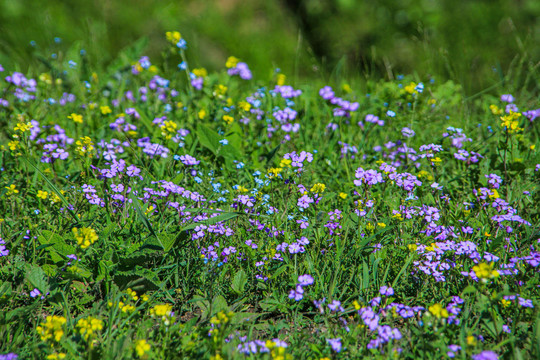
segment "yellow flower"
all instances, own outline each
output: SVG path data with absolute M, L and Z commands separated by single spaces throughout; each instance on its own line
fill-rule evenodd
M 286 80 L 286 76 L 283 74 L 278 74 L 277 77 L 277 84 L 278 86 L 282 86 L 284 85 Z
M 18 194 L 19 192 L 19 190 L 17 190 L 15 185 L 13 184 L 12 184 L 9 186 L 4 188 L 7 189 L 7 196 L 12 196 L 10 195 Z
M 193 69 L 192 72 L 196 77 L 206 77 L 207 75 L 208 74 L 206 69 L 204 68 L 195 68 L 197 69 Z
M 415 94 L 419 92 L 416 89 L 417 84 L 413 82 L 412 82 L 404 88 L 406 92 L 410 94 Z
M 100 110 L 102 114 L 103 115 L 107 115 L 112 113 L 112 111 L 109 106 L 105 105 L 106 106 L 100 106 Z
M 14 131 L 19 131 L 23 133 L 33 128 L 33 124 L 32 126 L 31 122 L 23 123 L 25 122 L 20 122 L 14 127 Z
M 98 236 L 95 231 L 95 230 L 91 228 L 84 227 L 80 229 L 76 228 L 72 230 L 79 246 L 83 249 L 87 248 L 91 245 L 97 240 L 98 240 Z
M 479 264 L 474 266 L 472 270 L 473 270 L 476 276 L 480 279 L 485 280 L 498 277 L 499 276 L 499 272 L 497 270 L 493 270 L 493 264 L 481 263 Z
M 358 301 L 354 300 L 356 301 L 353 301 L 353 305 L 355 309 L 356 310 L 360 310 L 361 308 L 361 306 Z
M 350 85 L 345 83 L 345 84 L 342 85 L 342 87 L 343 91 L 347 93 L 351 93 L 352 91 L 352 89 Z
M 148 344 L 146 340 L 142 339 L 136 341 L 135 349 L 136 353 L 139 357 L 143 357 L 146 353 L 150 351 L 151 347 L 150 344 Z
M 39 190 L 37 193 L 36 197 L 41 199 L 44 200 L 48 197 L 48 192 L 46 191 Z
M 176 133 L 178 125 L 173 121 L 164 121 L 162 125 L 160 127 L 162 131 L 162 135 L 167 139 L 171 139 Z
M 476 338 L 474 336 L 470 335 L 468 336 L 467 336 L 466 340 L 468 345 L 473 346 L 475 346 L 477 342 Z
M 91 337 L 97 332 L 103 330 L 103 321 L 99 319 L 90 316 L 84 319 L 81 319 L 78 321 L 76 326 L 79 330 L 79 332 L 82 337 L 86 342 Z
M 199 120 L 200 118 L 201 120 L 204 119 L 207 113 L 206 112 L 204 109 L 201 109 L 198 113 Z
M 132 300 L 136 301 L 140 298 L 136 295 L 138 294 L 130 288 L 129 287 L 126 291 L 126 292 L 132 299 Z
M 418 247 L 416 244 L 409 244 L 408 247 L 408 249 L 412 252 L 416 251 Z
M 169 304 L 159 304 L 161 305 L 156 305 L 151 309 L 150 310 L 150 315 L 153 317 L 161 318 L 161 319 L 167 327 L 168 326 L 172 317 L 172 306 Z
M 377 223 L 377 226 L 383 228 L 385 228 L 387 225 L 384 223 Z
M 77 123 L 83 123 L 83 119 L 82 115 L 77 114 L 73 113 L 67 117 Z
M 176 31 L 170 32 L 166 32 L 166 40 L 175 45 L 182 39 L 180 32 Z
M 449 314 L 447 310 L 444 308 L 443 308 L 441 304 L 437 303 L 429 307 L 428 309 L 431 314 L 438 318 L 448 318 Z
M 150 213 L 151 215 L 155 209 L 153 205 L 151 205 L 146 209 L 145 214 L 147 217 Z
M 238 107 L 244 111 L 250 111 L 252 105 L 249 103 L 245 101 L 241 101 L 238 103 Z
M 46 359 L 49 360 L 61 360 L 66 358 L 66 354 L 64 353 L 54 353 L 47 355 Z
M 59 342 L 64 334 L 63 326 L 66 322 L 66 318 L 59 316 L 47 316 L 46 321 L 41 323 L 36 329 L 41 338 L 42 341 L 52 341 Z
M 288 167 L 290 168 L 291 166 L 292 160 L 288 159 L 282 159 L 280 163 L 280 166 L 281 168 Z
M 225 95 L 228 89 L 227 86 L 220 84 L 218 84 L 214 89 L 213 95 L 219 97 Z
M 500 198 L 499 194 L 497 190 L 498 189 L 492 189 L 492 194 L 490 195 L 489 196 L 490 199 L 496 199 Z
M 248 189 L 246 187 L 242 186 L 238 186 L 237 190 L 238 192 L 242 192 L 243 193 L 248 192 Z
M 229 126 L 234 120 L 234 118 L 233 117 L 228 115 L 224 115 L 222 119 L 223 119 L 223 121 L 227 123 Z
M 433 157 L 435 158 L 431 158 L 431 163 L 436 166 L 441 164 L 442 161 L 443 160 L 438 157 Z
M 341 191 L 338 195 L 340 198 L 345 199 L 346 199 L 348 195 L 346 193 L 342 192 Z
M 226 63 L 226 67 L 229 68 L 235 68 L 239 61 L 239 59 L 233 56 L 231 56 L 227 59 Z
M 317 183 L 309 190 L 314 193 L 320 194 L 324 192 L 326 188 L 326 185 L 321 183 Z
M 282 172 L 283 168 L 272 168 L 268 169 L 268 174 L 270 178 L 272 178 L 276 177 Z
M 13 140 L 9 142 L 8 145 L 10 149 L 10 150 L 15 151 L 17 148 L 19 144 L 19 141 L 15 140 Z
M 489 106 L 490 109 L 493 115 L 501 115 L 503 112 L 503 110 L 498 108 L 496 105 L 493 104 Z
M 77 148 L 76 150 L 81 157 L 87 156 L 91 157 L 93 153 L 94 148 L 94 144 L 89 136 L 85 136 L 80 138 L 80 139 L 76 141 Z
M 501 305 L 506 308 L 507 307 L 511 305 L 511 301 L 504 299 L 501 300 Z

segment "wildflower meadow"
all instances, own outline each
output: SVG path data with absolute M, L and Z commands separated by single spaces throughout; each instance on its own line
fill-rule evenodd
M 27 72 L 0 66 L 0 359 L 454 359 L 540 359 L 540 152 L 540 103 L 535 93 L 505 91 L 504 85 L 467 97 L 458 82 L 410 74 L 383 80 L 368 79 L 362 83 L 345 78 L 299 81 L 278 69 L 270 69 L 266 77 L 255 77 L 246 61 L 230 56 L 219 71 L 211 72 L 188 60 L 191 43 L 175 30 L 164 34 L 168 45 L 155 60 L 144 55 L 144 43 L 136 42 L 105 68 L 92 67 L 80 45 L 60 44 L 65 47 Z

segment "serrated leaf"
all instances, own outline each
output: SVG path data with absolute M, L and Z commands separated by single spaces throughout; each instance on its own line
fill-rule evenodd
M 245 286 L 247 282 L 247 276 L 244 270 L 242 269 L 235 274 L 231 286 L 234 291 L 238 294 L 242 294 L 244 292 Z
M 44 270 L 40 267 L 31 265 L 27 265 L 26 270 L 26 278 L 34 288 L 37 288 L 42 294 L 46 294 L 49 290 L 48 278 Z

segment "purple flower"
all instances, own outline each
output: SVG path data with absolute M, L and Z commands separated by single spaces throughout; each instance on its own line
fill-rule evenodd
M 390 296 L 394 295 L 394 291 L 393 288 L 385 286 L 382 286 L 380 289 L 380 294 L 384 296 Z
M 55 152 L 52 154 L 53 158 L 58 159 L 64 160 L 68 158 L 70 154 L 63 149 L 57 149 L 56 152 Z
M 8 251 L 5 247 L 5 242 L 1 237 L 0 240 L 0 257 L 7 256 L 9 253 L 9 249 Z
M 473 355 L 472 358 L 474 360 L 498 360 L 498 356 L 497 353 L 494 352 L 489 350 L 487 350 L 475 355 Z
M 341 338 L 337 338 L 333 339 L 326 339 L 329 345 L 330 344 L 331 346 L 333 351 L 334 351 L 338 353 L 342 350 Z
M 341 302 L 337 300 L 333 300 L 328 306 L 329 309 L 333 312 L 342 311 L 343 313 L 344 309 L 341 304 Z
M 307 274 L 299 276 L 298 281 L 299 285 L 302 286 L 306 286 L 310 285 L 314 283 L 314 280 L 312 276 Z
M 18 355 L 14 353 L 9 353 L 7 354 L 0 354 L 0 360 L 14 360 L 18 359 Z M 1 65 L 0 67 L 1 69 Z
M 505 95 L 501 95 L 501 101 L 511 103 L 515 102 L 514 101 L 514 97 L 510 94 L 503 94 Z
M 325 86 L 319 90 L 319 94 L 323 99 L 328 100 L 332 99 L 334 97 L 334 93 L 331 87 L 329 86 Z
M 294 299 L 295 301 L 299 301 L 303 299 L 303 295 L 304 291 L 302 287 L 299 284 L 298 286 L 297 284 L 296 289 L 291 290 L 288 297 L 291 299 Z
M 181 158 L 180 159 L 184 165 L 189 166 L 193 165 L 197 165 L 201 162 L 200 161 L 193 157 L 189 155 L 183 155 L 179 157 Z
M 407 138 L 413 137 L 415 134 L 415 132 L 411 129 L 407 127 L 404 127 L 401 131 L 403 136 Z

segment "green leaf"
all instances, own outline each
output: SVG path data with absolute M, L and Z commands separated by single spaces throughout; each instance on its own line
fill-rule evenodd
M 61 236 L 51 231 L 45 230 L 41 231 L 41 236 L 38 236 L 38 242 L 43 245 L 51 245 L 52 249 L 56 250 L 56 253 L 64 257 L 64 258 L 68 255 L 75 254 L 76 250 L 73 246 L 67 244 Z M 53 256 L 52 252 L 50 256 Z M 55 259 L 52 260 L 56 262 Z M 51 248 L 47 248 L 48 250 Z
M 46 274 L 41 267 L 30 265 L 26 265 L 26 278 L 34 288 L 36 288 L 43 294 L 49 293 L 49 287 L 48 278 Z
M 221 144 L 218 142 L 222 139 L 216 132 L 205 125 L 198 125 L 197 129 L 197 133 L 198 139 L 201 145 L 205 147 L 214 153 L 214 155 L 217 155 L 217 152 Z
M 190 224 L 184 227 L 181 231 L 184 231 L 193 229 L 198 226 L 202 224 L 206 225 L 210 225 L 214 224 L 218 222 L 225 221 L 236 217 L 240 215 L 241 213 L 234 212 L 231 212 L 227 213 L 221 213 L 221 215 L 216 216 L 203 221 L 198 222 Z
M 247 282 L 247 276 L 244 270 L 240 269 L 235 275 L 232 282 L 231 286 L 234 291 L 238 294 L 242 294 L 244 292 L 245 286 Z

